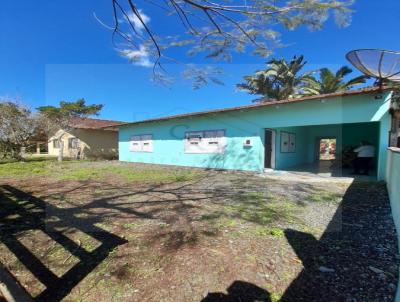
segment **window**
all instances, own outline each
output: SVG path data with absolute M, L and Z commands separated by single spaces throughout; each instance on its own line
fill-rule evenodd
M 69 138 L 68 141 L 68 148 L 71 149 L 78 149 L 79 145 L 79 139 L 77 138 Z
M 205 131 L 199 131 L 187 132 L 185 136 L 185 141 L 184 145 L 185 153 L 223 153 L 225 147 L 226 141 L 225 134 L 225 130 L 209 130 Z
M 53 148 L 55 149 L 59 149 L 60 147 L 60 145 L 59 140 L 55 139 L 53 141 Z
M 130 151 L 133 152 L 153 152 L 153 137 L 150 133 L 145 135 L 134 135 L 131 137 L 130 146 Z

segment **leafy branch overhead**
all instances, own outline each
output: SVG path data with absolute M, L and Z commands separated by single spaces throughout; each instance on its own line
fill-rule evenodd
M 140 1 L 128 0 L 112 0 L 112 7 L 113 25 L 110 26 L 99 20 L 103 25 L 112 30 L 114 42 L 121 54 L 133 62 L 145 66 L 153 66 L 153 71 L 157 72 L 157 68 L 162 69 L 162 63 L 166 61 L 175 62 L 179 61 L 171 55 L 169 49 L 177 47 L 185 47 L 190 55 L 200 54 L 207 58 L 227 61 L 231 60 L 234 53 L 242 53 L 246 51 L 265 57 L 271 54 L 273 48 L 279 44 L 280 30 L 292 30 L 303 25 L 307 26 L 311 29 L 320 29 L 332 12 L 338 25 L 345 26 L 350 23 L 351 11 L 349 7 L 354 0 L 294 0 L 290 1 L 260 0 L 235 1 L 225 0 L 214 2 L 207 0 L 166 0 L 162 1 L 144 0 Z M 149 20 L 166 18 L 158 23 L 167 24 L 162 28 L 156 28 Z M 153 15 L 147 15 L 143 12 L 142 8 L 146 8 L 146 13 L 151 11 Z

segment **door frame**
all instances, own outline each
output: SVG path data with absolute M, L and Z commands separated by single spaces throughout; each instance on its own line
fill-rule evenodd
M 268 128 L 264 128 L 263 131 L 263 141 L 264 145 L 263 160 L 263 168 L 266 169 L 275 169 L 276 167 L 276 130 L 274 129 Z M 271 144 L 272 148 L 271 153 L 271 166 L 270 168 L 266 168 L 265 165 L 265 153 L 266 155 L 265 148 L 265 137 L 266 131 L 270 131 L 271 133 Z

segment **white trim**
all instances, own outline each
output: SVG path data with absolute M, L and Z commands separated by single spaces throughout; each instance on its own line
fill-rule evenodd
M 130 138 L 129 151 L 132 152 L 153 152 L 153 135 L 151 134 L 142 134 L 138 135 L 132 135 Z
M 226 145 L 226 141 L 225 130 L 221 129 L 211 129 L 213 130 L 192 131 L 188 131 L 185 133 L 184 144 L 184 153 L 193 154 L 201 154 L 220 153 L 224 153 Z

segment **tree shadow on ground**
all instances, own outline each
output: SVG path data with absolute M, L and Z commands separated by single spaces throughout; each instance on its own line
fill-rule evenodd
M 62 199 L 62 208 L 43 200 L 66 195 L 76 189 L 57 190 L 56 196 L 47 195 L 39 198 L 10 186 L 0 186 L 0 226 L 0 239 L 46 288 L 36 299 L 40 301 L 58 301 L 62 299 L 118 246 L 124 244 L 125 240 L 94 225 L 112 219 L 156 220 L 173 226 L 150 235 L 148 243 L 166 241 L 166 247 L 173 252 L 187 245 L 197 244 L 202 235 L 215 236 L 214 231 L 193 227 L 200 221 L 206 219 L 214 221 L 220 218 L 240 219 L 264 226 L 273 219 L 290 217 L 286 210 L 268 206 L 269 201 L 274 205 L 280 200 L 270 200 L 254 193 L 257 188 L 264 194 L 266 185 L 265 180 L 250 179 L 250 184 L 241 182 L 232 188 L 225 183 L 215 184 L 212 177 L 207 176 L 202 179 L 187 183 L 159 184 L 133 189 L 129 186 L 100 183 L 107 195 L 81 203 Z M 396 237 L 384 184 L 354 183 L 347 191 L 339 208 L 322 237 L 318 240 L 313 235 L 289 229 L 285 232 L 286 238 L 304 264 L 304 269 L 283 295 L 282 301 L 355 301 L 384 301 L 388 297 L 387 302 L 395 294 L 392 285 L 397 283 L 398 272 Z M 18 240 L 18 234 L 31 230 L 41 230 L 81 261 L 60 277 L 47 268 L 37 257 Z M 203 301 L 271 301 L 269 294 L 255 285 L 241 281 L 237 281 L 228 288 L 228 294 L 212 293 Z M 88 252 L 66 236 L 60 229 L 76 228 L 102 243 L 94 251 Z M 205 203 L 229 206 L 230 213 L 215 209 L 202 216 L 196 210 Z M 320 266 L 334 269 L 334 273 L 320 272 Z M 370 266 L 385 271 L 383 275 L 371 271 Z M 313 193 L 313 188 L 306 187 L 305 193 Z M 89 184 L 85 190 L 91 190 Z
M 8 185 L 2 185 L 0 189 L 0 199 L 1 203 L 0 214 L 0 240 L 18 259 L 46 288 L 34 299 L 38 301 L 60 301 L 82 280 L 106 258 L 113 249 L 127 241 L 98 227 L 82 218 L 77 218 L 73 215 L 67 215 L 66 210 L 55 207 L 39 198 Z M 30 250 L 18 240 L 18 235 L 26 231 L 39 230 L 58 243 L 73 256 L 81 260 L 60 277 L 54 273 Z M 58 230 L 68 228 L 76 228 L 99 241 L 100 245 L 90 253 L 65 235 L 63 231 Z
M 270 294 L 266 290 L 255 285 L 251 283 L 243 281 L 234 281 L 227 290 L 227 294 L 216 292 L 218 293 L 209 293 L 205 298 L 200 301 L 202 302 L 271 302 Z
M 397 239 L 391 214 L 387 193 L 383 183 L 354 182 L 347 190 L 338 209 L 319 241 L 311 234 L 289 229 L 285 231 L 286 238 L 302 262 L 304 269 L 290 285 L 282 296 L 281 301 L 393 301 L 397 284 L 399 264 L 396 257 L 397 251 Z

